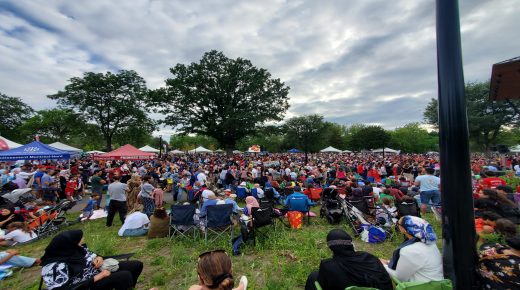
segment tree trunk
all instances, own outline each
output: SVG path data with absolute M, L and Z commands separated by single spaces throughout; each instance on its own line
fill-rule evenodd
M 112 136 L 110 135 L 106 135 L 105 138 L 106 144 L 106 148 L 107 152 L 113 151 L 112 150 Z

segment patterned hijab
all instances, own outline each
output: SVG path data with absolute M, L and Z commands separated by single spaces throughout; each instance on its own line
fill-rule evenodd
M 425 220 L 421 218 L 414 216 L 404 216 L 400 222 L 400 224 L 408 233 L 422 242 L 429 245 L 434 243 L 437 239 L 436 235 L 431 225 Z

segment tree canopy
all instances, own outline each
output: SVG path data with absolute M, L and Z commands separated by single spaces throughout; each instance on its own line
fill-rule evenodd
M 81 131 L 85 120 L 82 115 L 76 113 L 72 110 L 55 108 L 56 109 L 43 110 L 37 111 L 35 115 L 28 119 L 20 126 L 20 130 L 26 138 L 26 141 L 30 141 L 34 135 L 39 135 L 42 141 L 52 142 L 57 141 L 67 142 L 79 131 Z
M 416 123 L 410 123 L 398 128 L 390 132 L 391 138 L 391 147 L 399 148 L 402 152 L 409 153 L 423 153 L 429 151 L 438 151 L 438 138 L 436 133 L 432 134 L 428 133 L 427 129 L 422 128 L 420 123 L 414 122 Z
M 152 93 L 152 100 L 158 112 L 166 115 L 163 123 L 178 128 L 181 133 L 192 133 L 209 136 L 216 139 L 227 151 L 233 150 L 236 146 L 237 141 L 248 135 L 254 134 L 258 127 L 269 121 L 281 121 L 289 106 L 288 101 L 289 88 L 279 79 L 272 78 L 270 73 L 265 69 L 255 67 L 250 61 L 242 58 L 230 59 L 221 52 L 213 50 L 204 54 L 201 60 L 188 65 L 178 64 L 169 70 L 173 76 L 166 80 L 166 87 L 157 90 Z
M 312 115 L 307 115 L 290 118 L 283 126 L 285 130 L 287 144 L 293 147 L 299 148 L 305 152 L 316 152 L 323 148 L 322 139 L 324 131 L 326 125 L 321 115 L 314 114 Z
M 348 147 L 352 150 L 356 151 L 383 148 L 389 145 L 391 137 L 389 133 L 385 129 L 380 126 L 373 125 L 367 126 L 361 125 L 357 125 L 352 132 L 349 132 L 349 138 Z
M 473 83 L 467 83 L 465 87 L 465 92 L 467 108 L 469 136 L 471 141 L 474 145 L 475 149 L 487 151 L 491 146 L 496 145 L 501 133 L 519 126 L 520 117 L 509 103 L 504 101 L 489 101 L 489 82 L 475 82 Z M 436 99 L 432 99 L 425 109 L 424 116 L 426 122 L 437 127 L 438 125 L 438 103 Z M 520 101 L 516 100 L 511 102 L 517 106 L 520 105 Z
M 2 112 L 0 115 L 0 135 L 4 136 L 8 138 L 13 138 L 17 136 L 17 130 L 14 130 L 28 119 L 29 119 L 33 112 L 33 109 L 22 101 L 19 97 L 11 97 L 4 94 L 0 92 L 0 102 L 2 105 Z
M 115 74 L 110 72 L 104 73 L 85 72 L 82 77 L 77 77 L 71 78 L 63 90 L 53 95 L 47 97 L 58 101 L 61 106 L 74 110 L 75 112 L 83 114 L 86 119 L 96 124 L 105 141 L 107 150 L 111 150 L 114 136 L 131 128 L 140 128 L 144 126 L 149 129 L 152 122 L 147 115 L 145 109 L 148 96 L 148 91 L 144 79 L 134 71 L 128 70 L 122 70 Z

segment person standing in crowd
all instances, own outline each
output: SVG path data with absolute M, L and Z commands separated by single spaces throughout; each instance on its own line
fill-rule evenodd
M 139 175 L 137 174 L 133 174 L 130 179 L 127 183 L 128 187 L 127 194 L 127 207 L 129 212 L 133 212 L 139 205 L 138 200 L 138 196 L 141 190 L 141 179 Z
M 47 169 L 45 173 L 41 178 L 42 187 L 43 193 L 43 200 L 52 203 L 50 204 L 55 204 L 56 201 L 59 196 L 56 187 L 57 181 L 53 178 L 54 170 L 50 169 Z
M 152 196 L 153 190 L 154 192 L 154 187 L 151 183 L 152 181 L 152 177 L 148 175 L 146 176 L 145 176 L 143 180 L 143 184 L 141 186 L 141 192 L 140 190 L 139 196 L 142 200 L 143 206 L 144 207 L 143 212 L 148 216 L 152 215 L 155 209 L 155 202 Z
M 128 210 L 127 203 L 127 198 L 126 193 L 128 189 L 128 185 L 120 182 L 120 175 L 113 175 L 113 181 L 108 187 L 108 194 L 110 197 L 110 201 L 108 207 L 108 213 L 107 217 L 106 226 L 108 227 L 112 226 L 112 223 L 116 212 L 119 213 L 119 217 L 123 225 Z
M 440 184 L 440 178 L 433 175 L 435 171 L 433 168 L 429 167 L 425 169 L 425 174 L 415 177 L 415 185 L 420 187 L 421 210 L 421 214 L 425 214 L 428 206 L 430 202 L 434 205 L 439 205 L 441 201 L 440 190 L 439 192 Z
M 98 195 L 100 199 L 97 199 L 97 208 L 100 208 L 102 199 L 103 185 L 106 184 L 106 181 L 102 179 L 101 174 L 102 176 L 102 170 L 98 169 L 94 171 L 94 175 L 91 178 L 91 190 L 93 195 Z

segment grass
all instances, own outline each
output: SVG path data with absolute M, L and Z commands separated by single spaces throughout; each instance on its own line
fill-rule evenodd
M 249 289 L 303 289 L 308 274 L 318 268 L 320 260 L 332 256 L 324 239 L 331 229 L 340 227 L 350 232 L 345 222 L 335 226 L 318 217 L 311 219 L 311 225 L 304 225 L 302 229 L 290 229 L 278 223 L 275 231 L 270 232 L 267 239 L 260 239 L 255 248 L 249 241 L 242 249 L 242 255 L 232 258 L 234 275 L 237 281 L 242 274 L 249 278 Z M 92 251 L 101 255 L 110 255 L 135 252 L 134 258 L 144 262 L 144 270 L 139 279 L 137 289 L 149 289 L 154 286 L 163 289 L 186 289 L 197 282 L 196 263 L 199 254 L 211 249 L 225 249 L 231 252 L 229 241 L 223 238 L 206 247 L 200 236 L 196 241 L 185 239 L 177 239 L 171 240 L 167 238 L 149 240 L 144 237 L 123 238 L 116 235 L 121 223 L 116 219 L 112 228 L 105 228 L 104 219 L 71 226 L 67 229 L 76 229 L 80 228 L 84 231 L 87 244 Z M 0 282 L 0 289 L 38 289 L 41 267 L 34 267 L 29 269 L 16 270 L 14 275 Z M 381 244 L 374 245 L 355 240 L 356 250 L 367 251 L 381 258 L 389 259 L 393 251 L 403 239 L 397 234 L 394 239 Z M 51 237 L 18 248 L 23 256 L 41 257 Z M 431 222 L 440 238 L 440 224 L 430 214 L 425 217 Z M 314 207 L 315 213 L 319 209 Z M 437 244 L 441 247 L 441 240 Z

